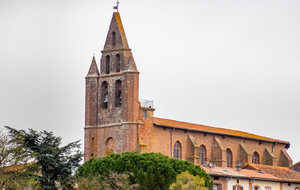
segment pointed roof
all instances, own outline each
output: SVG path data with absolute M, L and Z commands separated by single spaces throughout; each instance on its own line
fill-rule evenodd
M 123 26 L 120 15 L 118 12 L 114 12 L 113 15 L 110 25 L 106 40 L 104 48 L 104 52 L 105 50 L 118 49 L 129 49 L 129 47 Z M 117 42 L 116 46 L 114 46 L 112 45 L 113 35 L 113 31 L 115 34 L 116 40 Z
M 93 56 L 93 57 L 90 68 L 88 72 L 87 77 L 95 76 L 99 76 L 99 71 L 96 63 L 95 56 Z
M 221 128 L 208 126 L 199 124 L 196 124 L 179 121 L 172 120 L 168 119 L 158 118 L 154 117 L 153 120 L 154 125 L 163 127 L 176 128 L 186 130 L 196 131 L 206 133 L 210 133 L 215 134 L 232 136 L 237 137 L 241 137 L 249 139 L 259 140 L 271 142 L 277 142 L 289 145 L 289 142 L 271 138 L 266 137 L 253 134 L 246 132 L 228 129 Z
M 296 163 L 289 168 L 292 170 L 300 173 L 300 161 Z

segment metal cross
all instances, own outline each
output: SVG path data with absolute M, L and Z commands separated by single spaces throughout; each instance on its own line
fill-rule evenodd
M 112 8 L 117 9 L 117 13 L 118 11 L 118 7 L 120 3 L 119 4 L 119 0 L 117 0 L 116 4 L 117 5 Z

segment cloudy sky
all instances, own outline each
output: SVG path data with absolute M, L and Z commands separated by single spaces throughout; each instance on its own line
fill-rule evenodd
M 119 9 L 129 44 L 132 50 L 136 64 L 140 72 L 140 98 L 154 100 L 155 116 L 189 122 L 244 131 L 288 141 L 292 144 L 288 152 L 295 162 L 300 161 L 299 141 L 300 127 L 300 34 L 300 0 L 255 0 L 251 1 L 237 0 L 163 0 L 121 0 Z M 83 138 L 85 89 L 85 79 L 94 53 L 99 62 L 113 11 L 114 0 L 0 0 L 0 126 L 8 125 L 15 128 L 53 131 L 55 135 L 63 137 L 63 144 Z

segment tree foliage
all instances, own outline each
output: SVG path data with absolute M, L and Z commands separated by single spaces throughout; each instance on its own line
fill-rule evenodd
M 175 182 L 177 175 L 185 171 L 189 171 L 193 175 L 198 175 L 204 179 L 206 187 L 212 187 L 212 183 L 208 174 L 204 170 L 199 167 L 189 162 L 171 158 L 160 153 L 144 153 L 140 154 L 136 152 L 127 152 L 120 154 L 112 154 L 107 157 L 92 158 L 79 167 L 76 173 L 76 177 L 85 177 L 101 175 L 101 176 L 108 175 L 110 170 L 119 173 L 129 172 L 134 174 L 134 176 L 130 176 L 131 185 L 136 183 L 140 185 L 140 189 L 147 190 L 164 190 L 169 189 L 170 185 Z
M 205 187 L 205 180 L 198 175 L 194 176 L 192 175 L 187 171 L 185 172 L 180 173 L 182 174 L 177 175 L 176 180 L 177 181 L 170 186 L 170 190 L 208 190 L 208 187 Z
M 87 177 L 79 177 L 77 178 L 77 182 L 79 189 L 98 190 L 98 189 L 117 190 L 135 190 L 139 189 L 139 185 L 137 184 L 131 184 L 130 177 L 131 176 L 133 176 L 133 174 L 128 172 L 119 174 L 115 172 L 110 171 L 108 177 L 107 175 L 103 175 L 103 176 L 99 174 L 97 175 L 91 175 Z
M 49 132 L 45 131 L 38 132 L 30 128 L 29 131 L 19 130 L 10 127 L 6 127 L 9 131 L 9 133 L 12 139 L 17 139 L 21 142 L 19 148 L 25 150 L 29 154 L 33 155 L 33 161 L 37 163 L 41 170 L 41 175 L 36 174 L 35 176 L 39 181 L 43 189 L 56 189 L 55 184 L 58 181 L 63 181 L 65 182 L 70 179 L 72 174 L 79 165 L 80 161 L 82 160 L 83 154 L 79 149 L 80 147 L 79 141 L 77 141 L 70 143 L 65 146 L 61 146 L 61 137 L 57 137 L 53 135 L 53 132 Z M 74 184 L 70 183 L 65 189 L 72 189 Z
M 20 147 L 20 139 L 16 138 L 17 139 L 12 139 L 6 134 L 1 130 L 0 133 L 0 189 L 13 189 L 17 190 L 20 189 L 24 189 L 29 186 L 33 189 L 39 188 L 39 184 L 37 180 L 31 177 L 35 174 L 36 169 L 36 165 L 34 163 L 30 163 L 31 158 L 31 154 L 28 154 L 27 150 Z

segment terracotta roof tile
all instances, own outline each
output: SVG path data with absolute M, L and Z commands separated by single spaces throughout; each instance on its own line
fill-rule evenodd
M 4 172 L 8 172 L 22 170 L 26 168 L 35 164 L 37 163 L 29 163 L 27 164 L 22 164 L 11 166 L 4 168 Z
M 179 121 L 167 119 L 153 117 L 153 123 L 158 126 L 162 126 L 176 128 L 199 131 L 204 132 L 218 134 L 223 135 L 227 135 L 239 137 L 244 137 L 244 138 L 260 140 L 274 142 L 279 142 L 285 144 L 289 144 L 289 142 L 275 139 L 257 135 L 246 132 L 235 130 L 221 128 L 208 126 L 199 124 L 190 123 Z
M 262 172 L 267 173 L 276 177 L 280 178 L 285 181 L 298 182 L 300 182 L 300 173 L 297 172 L 292 170 L 287 167 L 273 166 L 257 164 L 247 164 L 242 168 L 250 169 Z
M 209 175 L 216 176 L 224 176 L 240 178 L 250 178 L 250 179 L 254 178 L 263 180 L 267 180 L 282 181 L 282 179 L 274 176 L 267 173 L 255 170 L 247 169 L 243 169 L 240 171 L 238 171 L 234 168 L 215 167 L 212 168 L 208 167 L 203 167 L 203 168 Z

